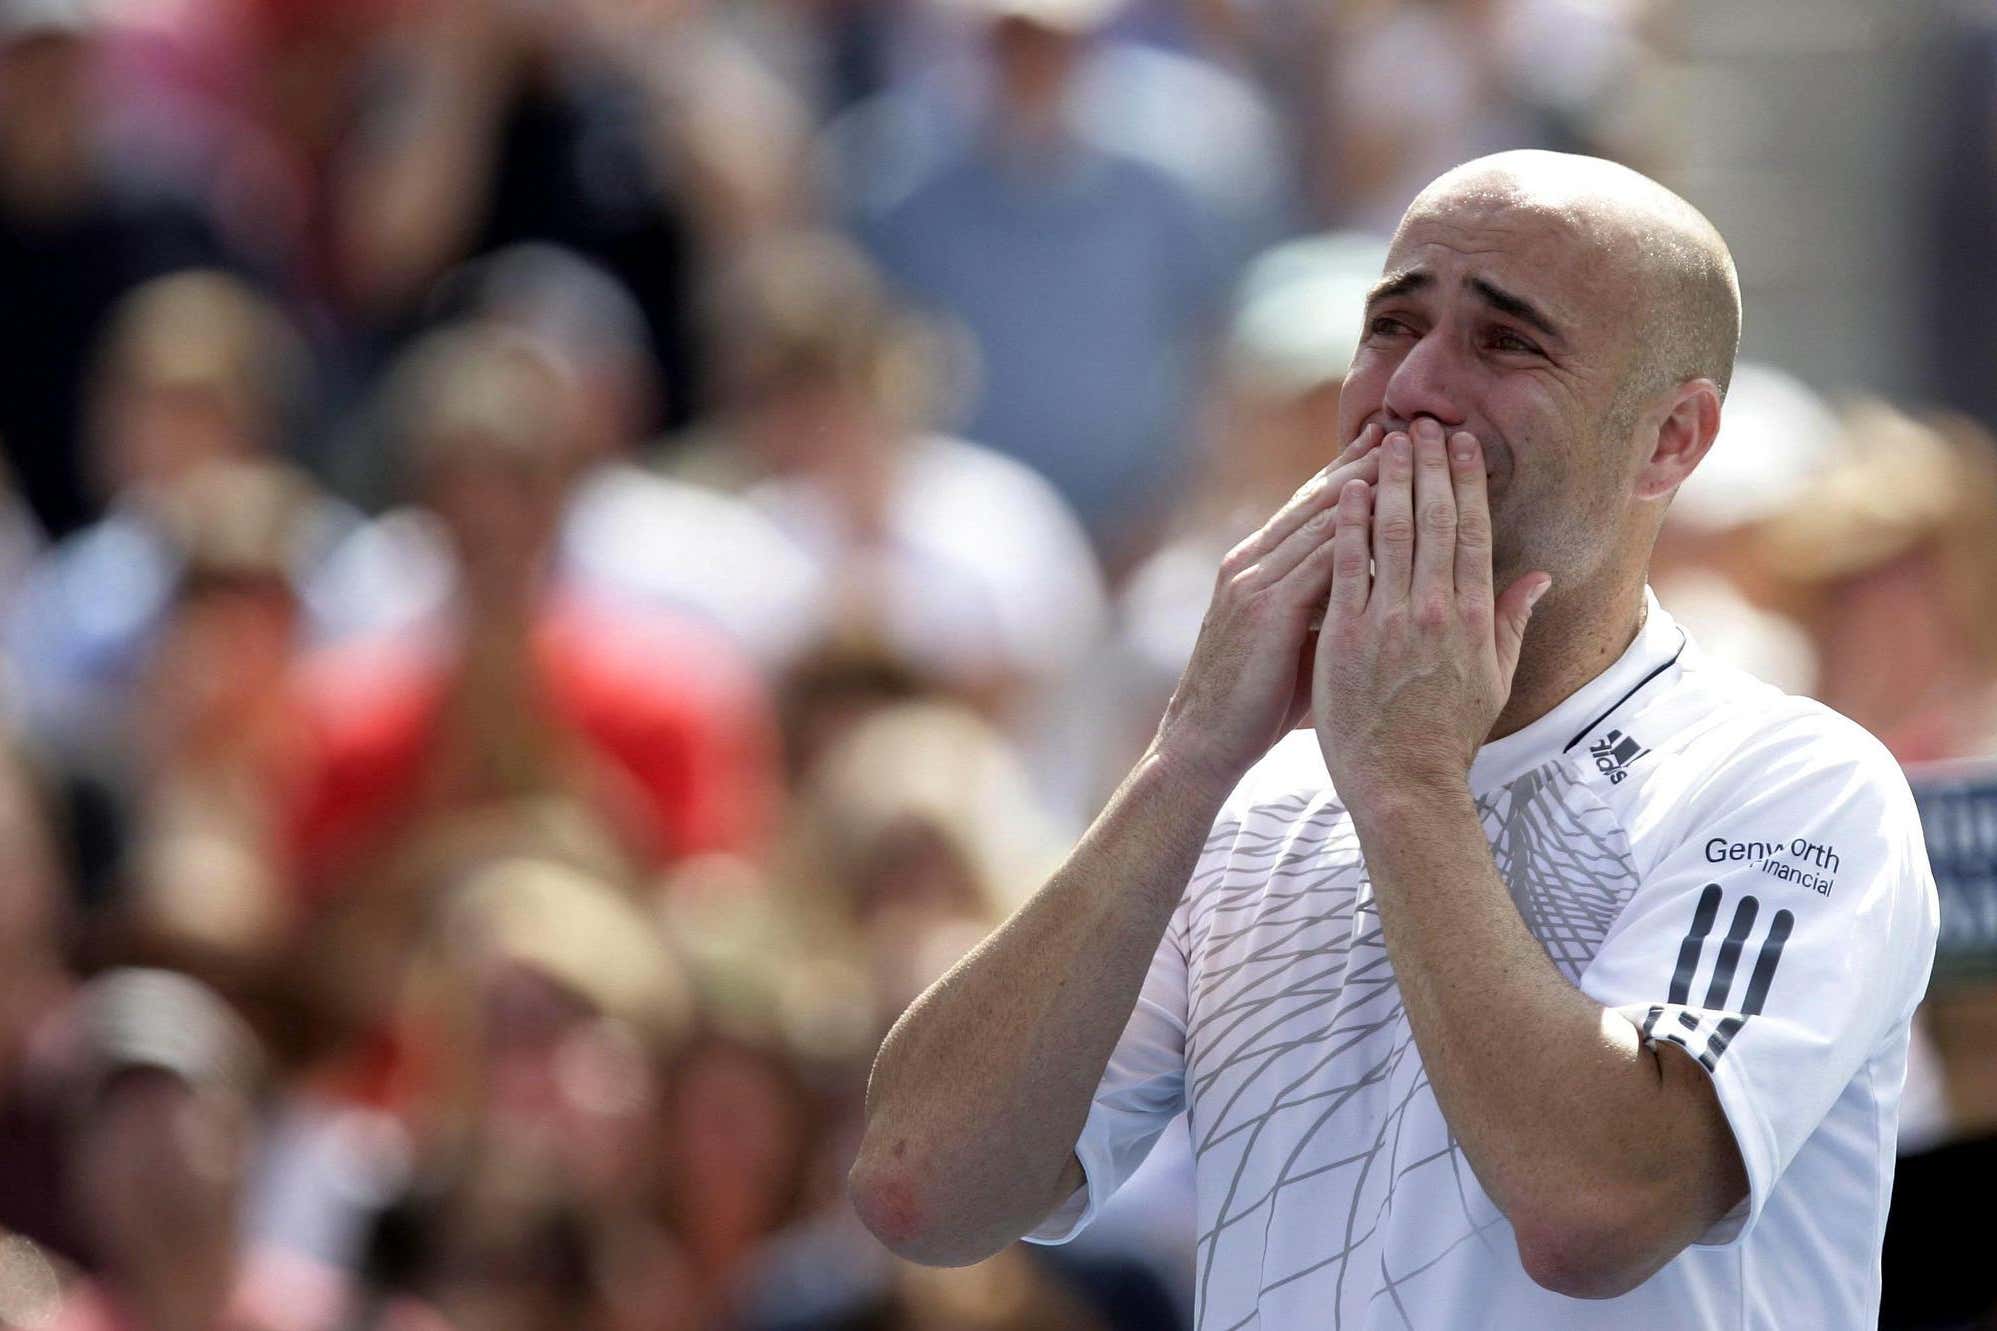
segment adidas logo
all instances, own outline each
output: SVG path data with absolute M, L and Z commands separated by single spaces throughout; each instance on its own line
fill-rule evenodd
M 1608 775 L 1612 785 L 1619 783 L 1628 775 L 1627 768 L 1649 751 L 1638 740 L 1618 730 L 1610 730 L 1601 739 L 1590 745 L 1589 751 L 1599 772 Z

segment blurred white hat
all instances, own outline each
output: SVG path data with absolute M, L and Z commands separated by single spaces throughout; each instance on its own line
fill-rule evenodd
M 1680 488 L 1668 515 L 1674 526 L 1703 531 L 1720 531 L 1754 522 L 1784 510 L 1795 496 L 1837 456 L 1843 431 L 1835 413 L 1820 395 L 1786 372 L 1764 364 L 1745 362 L 1736 367 L 1724 404 L 1720 431 L 1706 458 Z
M 102 17 L 102 0 L 0 0 L 0 45 L 42 36 L 85 36 L 98 27 Z
M 1021 19 L 1042 27 L 1070 33 L 1087 33 L 1101 27 L 1122 7 L 1124 0 L 944 0 L 946 7 L 953 8 L 973 19 L 994 20 L 1005 18 Z
M 1289 241 L 1265 251 L 1250 264 L 1236 292 L 1228 337 L 1228 358 L 1232 370 L 1262 391 L 1278 394 L 1303 391 L 1345 375 L 1359 342 L 1366 294 L 1379 281 L 1388 248 L 1386 240 L 1360 232 L 1336 232 Z

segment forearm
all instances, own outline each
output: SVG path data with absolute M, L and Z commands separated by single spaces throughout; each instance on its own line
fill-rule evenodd
M 1060 870 L 1013 917 L 909 1007 L 881 1047 L 869 1086 L 866 1133 L 851 1179 L 855 1203 L 875 1233 L 903 1255 L 944 1265 L 978 1260 L 1033 1227 L 1064 1194 L 1074 1149 L 1100 1078 L 1137 1000 L 1146 972 L 1192 872 L 1225 792 L 1193 778 L 1154 753 L 1140 763 Z
M 1688 1092 L 1705 1074 L 1646 1045 L 1634 1024 L 1590 999 L 1562 976 L 1517 911 L 1495 865 L 1468 788 L 1459 780 L 1406 785 L 1355 819 L 1372 877 L 1384 935 L 1422 1061 L 1443 1112 L 1474 1173 L 1520 1234 L 1521 1253 L 1536 1247 L 1588 1265 L 1610 1286 L 1635 1284 L 1693 1239 L 1733 1202 L 1723 1171 L 1686 1167 L 1689 1148 L 1701 1162 L 1724 1158 L 1733 1148 L 1723 1121 Z M 1574 1260 L 1576 1246 L 1594 1249 Z

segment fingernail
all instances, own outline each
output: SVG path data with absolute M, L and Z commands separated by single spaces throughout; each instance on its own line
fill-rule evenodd
M 1529 611 L 1550 588 L 1551 580 L 1539 584 L 1533 591 L 1529 593 L 1527 604 Z
M 1454 443 L 1454 455 L 1457 461 L 1467 463 L 1473 460 L 1477 446 L 1477 442 L 1473 436 L 1467 433 L 1459 433 L 1456 437 Z
M 1397 462 L 1404 462 L 1409 460 L 1411 456 L 1411 441 L 1406 434 L 1396 433 L 1387 437 L 1387 442 L 1391 457 Z

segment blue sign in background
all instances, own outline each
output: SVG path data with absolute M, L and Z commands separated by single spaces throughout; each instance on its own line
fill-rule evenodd
M 1908 773 L 1920 812 L 1939 897 L 1940 925 L 1935 972 L 1937 982 L 1960 978 L 1997 976 L 1997 762 L 1910 769 Z

